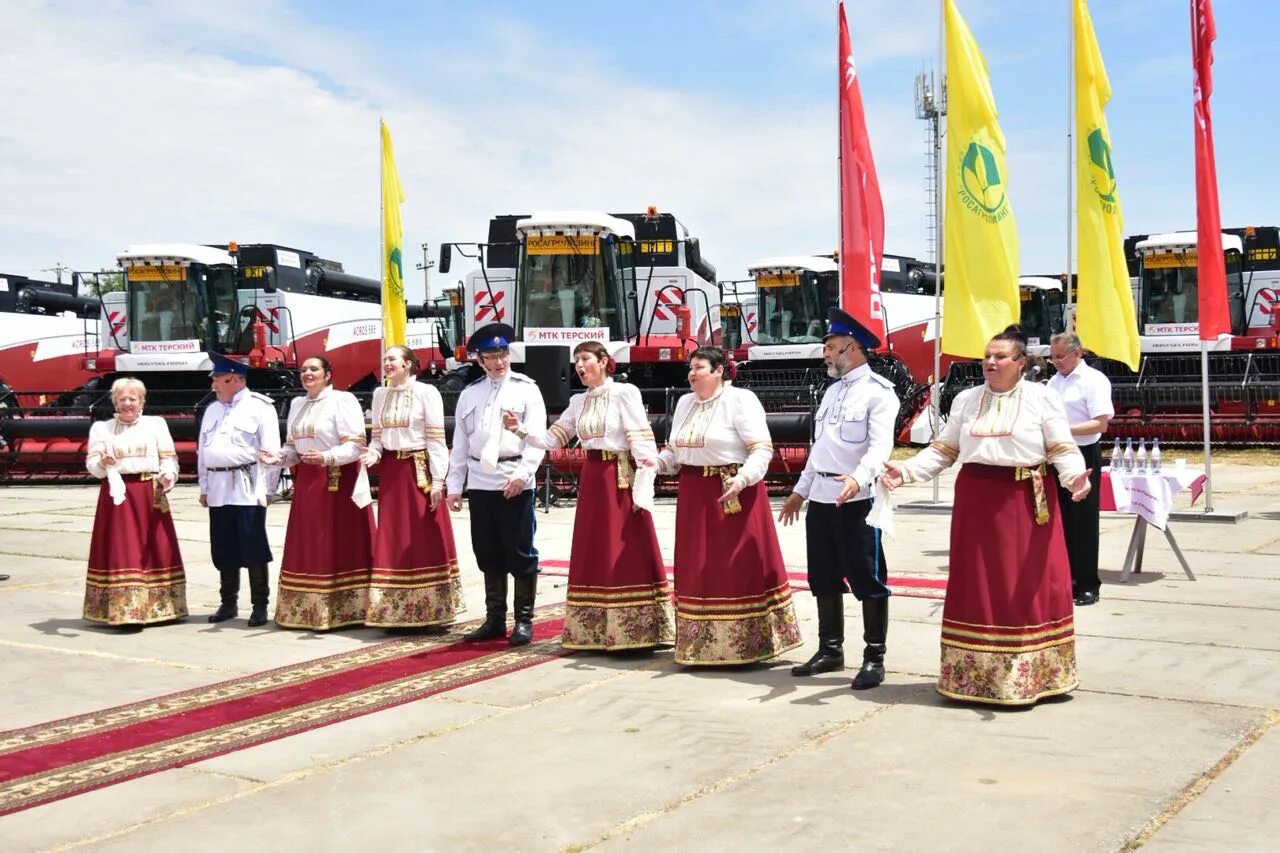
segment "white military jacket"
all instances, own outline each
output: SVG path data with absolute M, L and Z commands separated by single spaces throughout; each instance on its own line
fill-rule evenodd
M 485 376 L 468 385 L 461 393 L 455 407 L 454 440 L 447 478 L 447 494 L 461 494 L 466 489 L 500 491 L 508 479 L 523 480 L 528 490 L 533 487 L 537 468 L 545 454 L 503 427 L 503 411 L 515 412 L 523 431 L 543 433 L 546 429 L 545 403 L 535 382 L 523 374 L 509 372 L 497 381 Z
M 845 484 L 834 475 L 850 475 L 860 485 L 854 501 L 870 499 L 872 491 L 870 487 L 888 459 L 893 447 L 893 432 L 900 403 L 890 381 L 872 371 L 869 365 L 863 364 L 843 376 L 824 392 L 815 423 L 815 438 L 805 466 L 793 491 L 801 497 L 821 503 L 834 504 Z
M 245 388 L 238 392 L 228 405 L 214 400 L 206 409 L 201 424 L 198 452 L 198 472 L 200 491 L 209 507 L 229 505 L 266 505 L 266 495 L 274 493 L 279 471 L 257 463 L 258 450 L 266 450 L 274 453 L 280 450 L 279 422 L 274 405 L 268 397 Z

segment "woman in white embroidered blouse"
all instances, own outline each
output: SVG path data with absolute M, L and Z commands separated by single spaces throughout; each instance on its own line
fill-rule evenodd
M 604 346 L 595 340 L 578 344 L 574 351 L 575 368 L 587 391 L 573 396 L 567 409 L 545 433 L 520 431 L 516 414 L 504 412 L 504 425 L 535 448 L 553 450 L 566 447 L 576 435 L 587 455 L 579 476 L 562 645 L 566 648 L 609 651 L 652 647 L 672 640 L 669 598 L 665 570 L 652 516 L 634 505 L 631 494 L 636 466 L 656 466 L 657 448 L 637 387 L 612 380 L 613 361 Z
M 264 464 L 295 466 L 294 491 L 281 566 L 275 620 L 281 627 L 325 630 L 364 622 L 366 614 L 375 525 L 368 482 L 361 460 L 366 444 L 363 411 L 352 393 L 332 389 L 330 362 L 318 356 L 303 361 L 298 374 L 306 395 L 291 400 L 286 441 L 279 454 L 261 450 L 259 457 Z
M 114 381 L 110 394 L 116 410 L 115 417 L 95 423 L 90 430 L 86 467 L 90 474 L 102 480 L 95 516 L 89 558 L 83 613 L 86 620 L 117 626 L 137 626 L 173 620 L 187 615 L 184 566 L 166 496 L 178 479 L 178 460 L 165 419 L 142 414 L 147 391 L 141 381 L 126 377 Z
M 774 453 L 765 413 L 754 393 L 731 386 L 733 366 L 726 363 L 724 351 L 717 347 L 701 347 L 691 355 L 689 381 L 692 391 L 677 402 L 668 443 L 658 458 L 662 473 L 679 473 L 675 550 L 676 662 L 689 665 L 744 664 L 769 659 L 801 643 L 785 568 L 763 479 Z
M 986 385 L 959 393 L 938 439 L 908 462 L 889 462 L 881 481 L 890 490 L 906 482 L 925 482 L 958 460 L 963 466 L 956 479 L 947 587 L 942 624 L 942 649 L 937 691 L 952 698 L 985 703 L 1023 705 L 1073 690 L 1077 684 L 1070 571 L 1057 506 L 1057 488 L 1045 483 L 1046 463 L 1052 464 L 1063 487 L 1078 501 L 1089 492 L 1088 476 L 1058 396 L 1043 385 L 1021 380 L 1027 342 L 1019 327 L 1011 327 L 988 343 L 983 364 Z
M 389 346 L 382 359 L 383 373 L 388 385 L 374 389 L 371 408 L 372 438 L 363 459 L 365 466 L 379 465 L 378 527 L 373 548 L 373 564 L 366 624 L 372 626 L 410 628 L 449 625 L 463 606 L 455 543 L 448 508 L 442 500 L 449 460 L 445 437 L 443 401 L 438 389 L 415 379 L 420 367 L 416 354 L 406 346 Z

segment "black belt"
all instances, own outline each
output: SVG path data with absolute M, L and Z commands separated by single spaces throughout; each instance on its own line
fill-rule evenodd
M 243 471 L 251 468 L 253 464 L 245 464 L 245 465 L 234 467 L 207 467 L 205 471 L 212 472 L 224 472 Z
M 814 472 L 819 476 L 830 478 L 839 478 L 845 476 L 849 476 L 844 474 L 834 473 L 819 471 Z
M 517 455 L 513 456 L 499 457 L 497 461 L 500 462 L 507 462 L 518 461 L 522 459 L 522 456 Z M 470 456 L 471 460 L 479 462 L 482 461 L 480 457 Z

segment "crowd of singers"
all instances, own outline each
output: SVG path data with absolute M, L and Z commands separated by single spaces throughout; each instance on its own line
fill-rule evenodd
M 483 372 L 457 399 L 452 451 L 446 445 L 443 401 L 437 389 L 416 379 L 418 360 L 406 346 L 387 349 L 371 408 L 372 438 L 366 439 L 365 415 L 353 394 L 333 389 L 328 361 L 309 357 L 299 367 L 304 396 L 291 400 L 283 444 L 271 400 L 248 389 L 246 365 L 214 355 L 212 402 L 200 422 L 198 465 L 201 506 L 208 506 L 212 560 L 219 573 L 221 604 L 209 622 L 236 618 L 241 568 L 249 570 L 252 627 L 267 624 L 269 597 L 266 510 L 283 467 L 294 470 L 294 494 L 278 576 L 274 621 L 281 627 L 321 631 L 352 625 L 443 631 L 464 607 L 451 515 L 468 503 L 472 547 L 485 584 L 485 618 L 465 641 L 532 641 L 538 563 L 533 487 L 544 452 L 578 443 L 587 453 L 579 478 L 562 641 L 566 648 L 607 652 L 674 644 L 676 662 L 686 665 L 746 665 L 775 657 L 802 644 L 791 589 L 763 479 L 774 453 L 763 407 L 753 392 L 733 385 L 735 367 L 718 347 L 693 352 L 688 375 L 691 392 L 678 400 L 666 446 L 659 450 L 636 387 L 612 379 L 614 363 L 604 345 L 585 341 L 572 354 L 584 388 L 550 426 L 538 386 L 510 368 L 511 327 L 490 323 L 468 342 Z M 959 395 L 941 437 L 909 462 L 889 462 L 897 404 L 890 385 L 870 370 L 866 357 L 880 342 L 850 316 L 833 308 L 823 354 L 832 383 L 823 396 L 806 470 L 777 517 L 789 525 L 804 504 L 810 587 L 819 606 L 818 652 L 791 672 L 800 677 L 843 668 L 844 594 L 861 600 L 865 647 L 853 689 L 873 688 L 884 680 L 890 590 L 880 532 L 867 523 L 876 481 L 887 489 L 931 477 L 955 461 L 964 464 L 957 486 L 938 690 L 949 697 L 1001 704 L 1028 704 L 1076 687 L 1071 584 L 1055 488 L 1044 484 L 1051 463 L 1065 495 L 1080 501 L 1091 483 L 1057 395 L 1021 379 L 1027 341 L 1013 328 L 991 340 L 984 363 L 986 384 Z M 92 426 L 86 467 L 102 481 L 90 550 L 84 612 L 86 620 L 134 629 L 186 616 L 184 568 L 166 496 L 178 480 L 177 456 L 164 419 L 142 415 L 147 390 L 137 379 L 120 379 L 111 387 L 116 416 Z M 655 474 L 676 476 L 674 588 L 670 590 L 653 518 L 641 493 Z M 376 518 L 366 469 L 374 467 L 380 479 Z M 507 628 L 509 581 L 514 624 Z

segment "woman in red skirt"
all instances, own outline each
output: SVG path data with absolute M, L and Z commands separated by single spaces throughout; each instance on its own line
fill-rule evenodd
M 752 392 L 731 386 L 724 352 L 719 347 L 702 347 L 692 354 L 688 379 L 693 392 L 679 399 L 672 421 L 669 443 L 658 459 L 662 473 L 680 473 L 676 518 L 675 589 L 676 606 L 676 662 L 689 665 L 746 664 L 766 660 L 801 644 L 790 588 L 763 479 L 774 453 L 763 407 Z
M 610 376 L 614 364 L 603 344 L 592 341 L 580 343 L 574 350 L 575 369 L 588 391 L 572 396 L 568 408 L 545 433 L 523 432 L 514 413 L 504 413 L 504 425 L 537 449 L 565 448 L 576 436 L 588 454 L 579 478 L 562 645 L 566 648 L 611 651 L 648 648 L 672 641 L 668 585 L 651 514 L 633 504 L 631 489 L 637 464 L 654 468 L 657 454 L 654 438 L 636 386 L 616 383 Z
M 291 400 L 287 440 L 279 454 L 261 450 L 259 458 L 265 464 L 295 466 L 294 491 L 280 573 L 275 620 L 280 627 L 325 630 L 365 622 L 375 526 L 367 475 L 360 460 L 366 445 L 363 411 L 353 394 L 332 389 L 329 361 L 318 356 L 304 360 L 298 375 L 307 395 Z
M 117 626 L 140 626 L 177 619 L 187 615 L 184 566 L 166 496 L 178 479 L 178 462 L 168 427 L 164 418 L 142 415 L 147 390 L 141 381 L 128 377 L 115 380 L 110 391 L 116 415 L 91 426 L 86 466 L 91 475 L 102 479 L 91 541 L 83 614 L 86 620 Z
M 406 346 L 391 346 L 383 356 L 383 373 L 389 384 L 374 390 L 372 405 L 372 439 L 363 461 L 367 467 L 380 463 L 378 512 L 379 522 L 373 549 L 373 563 L 366 625 L 393 628 L 417 628 L 450 624 L 462 607 L 461 584 L 449 511 L 442 498 L 449 456 L 445 441 L 443 400 L 435 387 L 415 380 L 420 365 L 414 352 Z
M 887 488 L 928 480 L 958 460 L 963 466 L 956 481 L 951 530 L 949 577 L 943 615 L 938 692 L 951 698 L 982 703 L 1024 705 L 1073 690 L 1078 684 L 1074 640 L 1071 574 L 1057 508 L 1057 488 L 1046 482 L 1046 463 L 1054 465 L 1060 483 L 1079 502 L 1089 493 L 1089 473 L 1074 441 L 1059 397 L 1041 384 L 1021 381 L 1027 338 L 1014 325 L 988 343 L 983 365 L 986 384 L 957 395 L 942 433 L 934 443 L 904 464 L 889 462 L 882 481 Z

